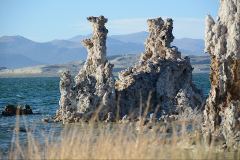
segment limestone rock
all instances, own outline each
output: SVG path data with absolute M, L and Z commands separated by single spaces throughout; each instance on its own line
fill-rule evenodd
M 114 121 L 115 118 L 135 120 L 144 115 L 145 110 L 149 113 L 154 113 L 155 117 L 166 114 L 168 115 L 175 114 L 179 114 L 185 112 L 189 113 L 196 108 L 201 107 L 203 101 L 203 97 L 200 91 L 196 89 L 192 82 L 192 68 L 188 57 L 182 58 L 180 53 L 176 47 L 170 45 L 174 38 L 172 34 L 173 24 L 172 19 L 163 20 L 160 18 L 148 20 L 149 30 L 149 36 L 146 41 L 145 48 L 145 52 L 141 57 L 140 62 L 134 66 L 130 67 L 119 74 L 119 80 L 115 83 L 112 73 L 113 66 L 106 60 L 106 39 L 108 31 L 104 25 L 108 20 L 102 16 L 98 17 L 89 17 L 88 20 L 93 24 L 93 37 L 82 42 L 87 49 L 88 53 L 87 59 L 83 67 L 73 81 L 70 72 L 65 72 L 61 75 L 60 86 L 61 98 L 59 104 L 60 107 L 54 120 L 59 121 L 70 122 L 79 121 L 79 119 L 89 119 L 97 114 L 101 120 L 105 120 L 107 122 Z
M 240 138 L 240 123 L 239 119 L 240 115 L 240 0 L 221 0 L 221 5 L 216 23 L 210 15 L 206 19 L 205 46 L 205 50 L 210 54 L 211 58 L 211 76 L 210 74 L 211 88 L 210 93 L 206 103 L 204 114 L 204 123 L 203 130 L 205 134 L 210 136 L 210 140 L 212 136 L 219 136 L 223 135 L 225 139 L 228 146 L 234 146 L 239 144 Z
M 69 116 L 71 116 L 71 113 L 75 113 L 77 108 L 76 107 L 76 95 L 73 90 L 73 84 L 74 84 L 73 80 L 69 71 L 65 71 L 67 72 L 62 72 L 60 76 L 60 85 L 59 83 L 60 89 L 60 96 L 59 105 L 60 107 L 56 114 L 55 121 L 60 121 L 66 119 L 66 120 L 74 118 Z
M 87 19 L 92 23 L 93 29 L 93 35 L 91 39 L 87 39 L 82 41 L 88 52 L 88 56 L 86 61 L 83 67 L 75 78 L 75 83 L 71 78 L 69 72 L 63 73 L 61 77 L 60 84 L 61 97 L 59 105 L 61 106 L 57 113 L 56 119 L 69 121 L 73 121 L 79 118 L 90 119 L 97 111 L 100 119 L 104 119 L 108 116 L 107 114 L 113 110 L 115 105 L 115 99 L 114 78 L 112 72 L 113 65 L 109 63 L 106 57 L 106 40 L 108 31 L 105 26 L 107 19 L 102 16 L 98 17 L 88 17 Z
M 173 23 L 172 19 L 162 20 L 162 18 L 148 19 L 149 35 L 145 44 L 145 52 L 142 54 L 140 62 L 134 66 L 120 72 L 119 77 L 115 84 L 117 101 L 117 107 L 121 116 L 127 114 L 130 116 L 136 117 L 143 113 L 146 109 L 149 112 L 160 114 L 179 114 L 189 108 L 193 109 L 202 106 L 203 97 L 200 91 L 192 83 L 192 68 L 188 57 L 181 58 L 181 54 L 176 47 L 170 45 L 174 38 L 173 34 L 172 36 Z

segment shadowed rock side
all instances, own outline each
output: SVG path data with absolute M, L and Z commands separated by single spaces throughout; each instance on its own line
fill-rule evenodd
M 114 78 L 112 72 L 113 65 L 108 62 L 106 58 L 106 39 L 108 31 L 105 27 L 105 24 L 108 20 L 102 16 L 98 17 L 88 17 L 87 19 L 92 23 L 93 29 L 93 35 L 91 39 L 87 39 L 82 41 L 82 43 L 86 48 L 88 52 L 88 56 L 86 61 L 83 67 L 75 78 L 75 82 L 74 84 L 69 72 L 65 72 L 61 75 L 60 86 L 61 98 L 59 104 L 60 108 L 57 113 L 55 121 L 64 121 L 69 122 L 78 121 L 80 118 L 87 119 L 91 118 L 99 109 L 99 118 L 102 119 L 106 118 L 107 114 L 112 111 L 112 110 L 115 105 L 115 99 Z
M 240 140 L 240 0 L 221 0 L 221 5 L 220 7 L 218 20 L 215 23 L 211 15 L 206 18 L 205 48 L 205 50 L 210 54 L 211 58 L 211 76 L 210 74 L 211 88 L 210 93 L 206 103 L 204 114 L 204 123 L 203 130 L 206 135 L 206 139 L 210 141 L 214 138 L 224 136 L 226 142 L 225 146 L 232 147 L 238 147 Z
M 119 80 L 117 80 L 115 86 L 117 98 L 117 106 L 121 116 L 126 114 L 137 117 L 147 109 L 149 113 L 157 113 L 157 115 L 170 114 L 179 114 L 183 112 L 190 112 L 194 109 L 202 106 L 203 96 L 201 92 L 197 89 L 195 87 L 192 82 L 192 69 L 189 57 L 181 58 L 181 54 L 176 47 L 171 47 L 171 43 L 175 37 L 172 35 L 173 23 L 172 19 L 163 20 L 159 18 L 148 20 L 149 34 L 145 44 L 145 52 L 142 54 L 140 62 L 134 66 L 127 69 L 119 73 Z

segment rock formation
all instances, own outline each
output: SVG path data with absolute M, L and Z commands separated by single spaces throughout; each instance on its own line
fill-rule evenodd
M 114 120 L 115 116 L 119 118 L 129 117 L 129 119 L 136 118 L 143 114 L 145 110 L 155 116 L 185 113 L 190 113 L 193 109 L 202 107 L 203 97 L 200 91 L 196 89 L 192 82 L 192 69 L 189 58 L 181 58 L 181 54 L 176 47 L 171 46 L 174 36 L 172 35 L 173 23 L 172 18 L 165 21 L 160 18 L 148 20 L 149 30 L 149 36 L 146 41 L 145 47 L 145 51 L 142 55 L 139 63 L 134 66 L 127 69 L 119 74 L 119 80 L 115 83 L 112 73 L 113 66 L 106 60 L 106 38 L 108 30 L 104 26 L 107 21 L 103 16 L 98 17 L 89 17 L 88 20 L 93 24 L 93 37 L 82 42 L 87 49 L 88 53 L 87 59 L 83 67 L 73 81 L 69 72 L 62 73 L 60 80 L 60 86 L 61 98 L 59 103 L 60 107 L 55 118 L 56 121 L 72 122 L 81 119 L 89 119 L 97 114 L 100 120 L 110 121 Z
M 205 48 L 211 57 L 211 73 L 210 78 L 211 84 L 211 88 L 209 96 L 207 100 L 204 112 L 204 123 L 203 130 L 209 141 L 215 137 L 223 135 L 226 141 L 227 146 L 235 147 L 239 144 L 240 140 L 240 0 L 221 0 L 221 4 L 219 12 L 219 16 L 216 23 L 210 15 L 206 19 L 205 47 Z
M 137 117 L 141 112 L 141 114 L 147 109 L 149 113 L 154 112 L 158 115 L 165 114 L 178 114 L 185 111 L 190 111 L 195 108 L 202 107 L 203 97 L 199 90 L 195 88 L 192 82 L 192 68 L 188 57 L 181 58 L 181 54 L 176 47 L 171 46 L 174 36 L 172 35 L 173 23 L 172 19 L 163 20 L 159 18 L 148 20 L 149 34 L 145 44 L 145 52 L 142 54 L 140 62 L 134 66 L 120 72 L 119 77 L 115 84 L 116 92 L 117 107 L 121 117 L 127 114 L 133 117 Z
M 74 84 L 69 72 L 66 72 L 61 75 L 60 85 L 61 97 L 59 104 L 60 108 L 57 112 L 56 120 L 70 121 L 70 122 L 78 120 L 80 118 L 89 119 L 97 112 L 100 119 L 108 118 L 108 113 L 112 111 L 115 104 L 115 99 L 114 78 L 112 72 L 113 65 L 109 63 L 106 57 L 106 40 L 108 31 L 105 27 L 105 24 L 108 20 L 102 16 L 99 17 L 88 17 L 87 19 L 92 23 L 93 29 L 93 35 L 91 39 L 87 39 L 82 41 L 82 43 L 86 48 L 88 52 L 88 56 L 86 61 L 83 67 L 75 78 L 75 82 Z

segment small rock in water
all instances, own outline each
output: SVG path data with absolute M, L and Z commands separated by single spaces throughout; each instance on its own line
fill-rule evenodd
M 16 132 L 31 132 L 33 130 L 29 129 L 25 128 L 27 127 L 17 127 L 13 130 Z
M 49 123 L 58 122 L 56 121 L 55 121 L 54 117 L 48 117 L 41 119 L 42 122 Z
M 26 104 L 26 105 L 23 106 L 19 105 L 20 106 L 16 105 L 9 105 L 5 106 L 5 108 L 3 112 L 2 110 L 2 115 L 5 116 L 9 116 L 20 115 L 24 115 L 33 114 L 32 110 L 30 106 Z
M 43 118 L 42 121 L 43 122 L 49 123 L 50 121 L 50 119 L 48 118 Z

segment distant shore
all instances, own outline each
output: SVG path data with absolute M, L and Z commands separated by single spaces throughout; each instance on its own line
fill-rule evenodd
M 40 65 L 36 66 L 28 67 L 13 69 L 6 69 L 0 70 L 0 78 L 4 78 L 25 77 L 59 77 L 60 73 L 67 70 L 71 71 L 72 75 L 76 75 L 84 64 L 84 61 L 79 60 L 81 61 L 77 61 L 64 64 L 46 65 Z M 131 66 L 137 62 L 139 58 L 139 55 L 133 54 L 128 54 L 130 55 L 118 56 L 113 57 L 115 58 L 110 59 L 110 62 L 115 65 L 114 66 L 113 72 L 114 76 L 117 76 L 119 71 L 126 69 L 126 68 Z M 193 73 L 209 73 L 210 69 L 210 61 L 209 56 L 189 56 L 191 61 L 192 67 L 194 68 Z

